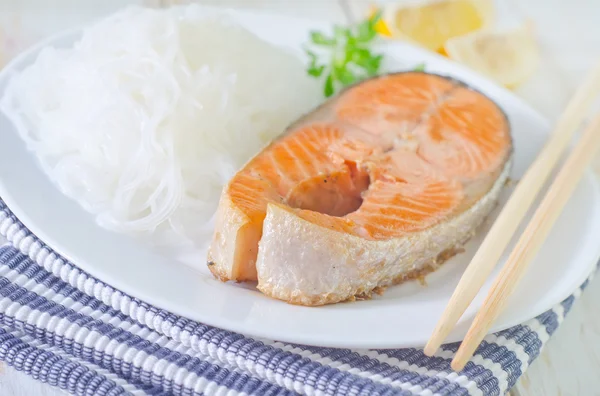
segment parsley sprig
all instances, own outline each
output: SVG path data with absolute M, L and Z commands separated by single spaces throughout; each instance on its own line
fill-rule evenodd
M 326 97 L 330 97 L 338 88 L 347 86 L 367 78 L 376 76 L 380 70 L 383 54 L 375 54 L 370 47 L 377 35 L 375 26 L 381 17 L 381 13 L 377 13 L 372 17 L 353 27 L 334 26 L 333 36 L 328 36 L 322 32 L 314 31 L 310 32 L 310 40 L 313 48 L 304 48 L 310 61 L 307 71 L 308 74 L 316 78 L 323 79 L 324 83 L 323 92 Z M 328 52 L 324 59 L 320 59 L 318 53 Z

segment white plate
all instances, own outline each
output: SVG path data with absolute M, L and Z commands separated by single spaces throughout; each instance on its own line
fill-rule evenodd
M 95 277 L 153 305 L 201 322 L 258 337 L 305 344 L 344 347 L 402 347 L 423 345 L 430 334 L 461 274 L 481 240 L 482 232 L 468 244 L 466 252 L 451 259 L 439 270 L 426 278 L 427 286 L 414 281 L 390 288 L 384 295 L 371 300 L 313 308 L 294 306 L 266 297 L 249 286 L 220 283 L 206 272 L 198 272 L 155 254 L 127 238 L 101 229 L 77 204 L 63 196 L 42 172 L 8 120 L 0 116 L 0 195 L 21 221 L 43 240 L 64 256 Z M 493 330 L 499 330 L 522 322 L 548 309 L 565 298 L 586 279 L 600 254 L 600 203 L 598 186 L 591 173 L 587 172 L 501 318 L 496 323 Z M 518 179 L 546 139 L 549 128 L 548 123 L 534 110 L 514 95 L 458 65 L 407 44 L 393 44 L 386 48 L 392 67 L 404 67 L 426 62 L 428 70 L 450 75 L 467 82 L 495 100 L 509 116 L 516 145 L 513 179 Z M 262 14 L 239 12 L 237 16 L 241 22 L 268 41 L 298 49 L 305 40 L 309 29 L 327 29 L 328 23 Z M 0 93 L 4 90 L 10 75 L 33 61 L 40 50 L 40 44 L 18 58 L 0 74 Z M 460 340 L 488 290 L 489 280 L 448 340 Z M 76 32 L 56 37 L 46 42 L 58 46 L 70 45 L 78 36 Z

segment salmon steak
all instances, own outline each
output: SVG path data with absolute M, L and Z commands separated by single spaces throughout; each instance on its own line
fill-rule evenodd
M 217 211 L 215 231 L 208 255 L 208 268 L 221 281 L 257 281 L 257 288 L 266 295 L 295 304 L 315 306 L 368 297 L 391 285 L 429 273 L 460 249 L 494 207 L 508 176 L 513 151 L 509 122 L 501 109 L 484 95 L 451 78 L 422 72 L 407 72 L 387 75 L 367 80 L 348 88 L 296 122 L 238 171 L 223 190 Z

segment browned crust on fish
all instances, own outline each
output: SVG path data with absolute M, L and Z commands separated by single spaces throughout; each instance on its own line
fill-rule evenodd
M 207 266 L 211 273 L 212 273 L 214 277 L 223 282 L 226 282 L 230 280 L 228 276 L 225 272 L 220 270 L 218 266 L 210 258 L 207 262 Z

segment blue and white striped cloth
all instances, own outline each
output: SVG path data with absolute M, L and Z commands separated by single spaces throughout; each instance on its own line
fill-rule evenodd
M 588 282 L 567 299 L 542 315 L 523 324 L 487 337 L 463 371 L 457 374 L 450 369 L 450 362 L 458 344 L 445 345 L 435 357 L 426 357 L 420 349 L 358 350 L 312 347 L 252 338 L 192 321 L 157 308 L 117 290 L 90 276 L 62 258 L 25 228 L 0 199 L 0 234 L 10 242 L 0 248 L 0 359 L 38 380 L 57 386 L 77 395 L 293 395 L 501 395 L 511 388 L 539 353 Z

